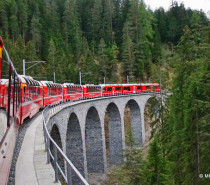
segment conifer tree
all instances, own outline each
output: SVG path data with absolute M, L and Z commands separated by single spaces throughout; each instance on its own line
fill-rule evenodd
M 126 159 L 123 168 L 124 169 L 126 173 L 125 180 L 125 184 L 129 184 L 134 185 L 138 184 L 139 185 L 144 185 L 147 183 L 146 179 L 145 162 L 142 157 L 142 153 L 141 150 L 135 148 L 136 145 L 134 141 L 133 132 L 131 128 L 130 129 L 128 133 L 128 140 L 127 147 L 124 152 L 124 156 Z
M 19 35 L 15 44 L 14 51 L 15 57 L 13 61 L 15 66 L 16 66 L 17 70 L 18 73 L 23 74 L 22 71 L 23 73 L 22 66 L 22 60 L 25 59 L 25 44 L 21 35 Z
M 39 18 L 34 15 L 33 16 L 31 20 L 30 31 L 30 32 L 32 36 L 32 38 L 36 46 L 38 52 L 40 52 L 41 46 L 41 35 L 40 30 L 41 24 L 40 26 Z
M 47 60 L 47 75 L 48 79 L 53 80 L 53 75 L 54 71 L 56 74 L 56 62 L 57 64 L 56 55 L 56 47 L 52 38 L 49 43 L 48 55 Z
M 110 44 L 108 45 L 112 45 L 114 43 L 113 26 L 114 7 L 113 0 L 105 0 L 103 3 L 103 29 L 105 30 L 104 37 L 105 43 Z
M 97 44 L 99 43 L 101 38 L 104 38 L 104 31 L 102 23 L 102 13 L 103 9 L 102 4 L 102 0 L 94 0 L 93 3 L 93 4 L 90 10 L 90 14 L 89 14 L 87 26 L 88 26 L 87 35 L 88 41 Z M 93 46 L 96 47 L 96 45 Z
M 11 2 L 10 13 L 9 22 L 10 32 L 12 36 L 13 44 L 16 40 L 19 32 L 18 22 L 17 13 L 17 5 L 15 1 L 14 0 Z
M 116 44 L 117 43 L 114 43 L 111 48 L 107 48 L 106 53 L 107 53 L 108 61 L 108 65 L 110 66 L 108 72 L 109 70 L 109 76 L 113 79 L 115 79 L 116 75 L 116 66 L 118 62 L 118 59 L 119 49 Z
M 27 12 L 27 4 L 25 3 L 21 0 L 19 0 L 17 4 L 17 8 L 18 22 L 20 31 L 20 35 L 21 34 L 24 41 L 25 43 L 25 39 L 28 25 L 27 24 L 28 15 Z
M 108 67 L 108 58 L 106 52 L 106 45 L 103 39 L 101 39 L 99 44 L 98 47 L 98 58 L 100 69 L 100 71 L 99 78 L 102 79 L 105 77 L 107 77 L 108 73 L 107 73 L 109 68 Z
M 1 1 L 0 4 L 1 9 L 0 10 L 0 30 L 2 30 L 3 35 L 1 35 L 7 37 L 9 33 L 9 26 L 8 13 L 6 3 L 5 1 Z
M 134 45 L 130 37 L 128 37 L 130 36 L 126 37 L 123 43 L 122 50 L 122 60 L 123 62 L 125 75 L 133 76 L 135 71 L 135 60 L 133 52 L 134 52 L 134 48 L 133 44 Z
M 196 181 L 197 177 L 195 167 L 195 163 L 192 162 L 196 160 L 196 155 L 194 155 L 196 152 L 195 147 L 195 143 L 191 140 L 196 137 L 195 125 L 191 121 L 189 118 L 189 106 L 190 100 L 189 94 L 187 90 L 187 87 L 190 82 L 189 77 L 193 72 L 194 68 L 191 64 L 192 60 L 196 60 L 195 44 L 192 36 L 190 31 L 188 27 L 185 27 L 183 36 L 182 36 L 177 48 L 180 58 L 177 63 L 175 74 L 174 85 L 173 90 L 174 94 L 172 97 L 170 109 L 170 118 L 169 120 L 173 126 L 172 136 L 171 141 L 173 148 L 169 149 L 169 153 L 170 159 L 174 162 L 175 166 L 174 170 L 175 178 L 175 184 L 197 184 Z
M 159 184 L 165 185 L 169 185 L 167 184 L 173 185 L 174 183 L 173 175 L 172 170 L 172 166 L 168 160 L 162 155 L 160 146 L 159 146 L 157 137 L 155 134 L 154 139 L 150 145 L 149 154 L 147 158 L 147 181 L 148 185 L 161 185 Z

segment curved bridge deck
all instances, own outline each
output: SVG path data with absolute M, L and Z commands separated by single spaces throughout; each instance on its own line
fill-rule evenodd
M 47 164 L 47 154 L 45 151 L 45 146 L 43 132 L 43 128 L 42 115 L 40 114 L 39 116 L 34 119 L 32 119 L 32 123 L 33 122 L 27 130 L 26 135 L 25 135 L 16 165 L 15 184 L 18 185 L 45 185 L 58 184 L 58 185 L 61 183 L 55 183 L 55 176 L 53 168 L 52 168 L 51 164 Z

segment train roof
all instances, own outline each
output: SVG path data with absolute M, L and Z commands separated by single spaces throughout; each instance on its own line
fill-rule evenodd
M 28 85 L 35 86 L 39 86 L 42 84 L 38 81 L 33 79 L 32 77 L 23 75 L 18 75 L 22 83 L 26 83 Z
M 66 87 L 82 87 L 82 85 L 71 83 L 64 83 L 63 86 Z
M 1 79 L 0 82 L 1 85 L 3 85 L 7 83 L 8 81 L 8 79 Z
M 143 83 L 140 85 L 159 85 L 159 83 Z
M 103 87 L 106 86 L 121 86 L 123 84 L 98 84 Z
M 53 83 L 52 81 L 42 81 L 40 82 L 44 85 L 42 86 L 53 87 L 62 87 L 62 85 L 57 83 Z
M 123 86 L 136 85 L 160 85 L 157 83 L 139 83 L 131 84 L 128 83 L 124 84 L 98 84 L 103 87 L 106 86 Z
M 74 85 L 74 83 L 65 83 L 62 85 Z
M 102 87 L 100 85 L 88 84 L 86 84 L 82 86 L 86 87 Z

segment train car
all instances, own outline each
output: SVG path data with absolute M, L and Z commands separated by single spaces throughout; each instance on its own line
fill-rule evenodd
M 122 84 L 122 90 L 123 94 L 130 94 L 134 92 L 135 92 L 135 88 L 134 84 Z
M 154 83 L 152 89 L 153 87 L 153 92 L 155 92 L 159 93 L 160 91 L 160 84 L 156 83 Z
M 65 83 L 61 86 L 63 86 L 63 100 L 64 102 L 68 101 L 72 101 L 79 100 L 83 98 L 83 89 L 81 85 L 77 85 L 72 83 Z
M 83 87 L 83 98 L 86 99 L 97 97 L 102 96 L 101 86 L 100 85 L 88 84 L 86 85 L 81 86 Z
M 19 77 L 21 81 L 21 101 L 20 120 L 20 124 L 22 124 L 24 119 L 28 117 L 30 118 L 36 114 L 42 107 L 43 109 L 43 91 L 41 83 L 35 80 L 31 77 L 22 75 L 19 75 Z
M 102 91 L 102 95 L 104 96 L 117 95 L 122 94 L 122 89 L 123 89 L 121 84 L 100 84 Z
M 148 92 L 146 93 L 153 92 L 160 92 L 160 85 L 157 83 L 144 83 L 146 84 L 141 84 L 142 88 L 142 92 Z
M 141 93 L 142 92 L 142 88 L 141 84 L 133 84 L 133 93 Z
M 63 87 L 62 85 L 57 83 L 53 83 L 52 81 L 41 81 L 42 86 L 43 90 L 43 107 L 44 107 L 51 104 L 52 105 L 57 104 L 61 102 L 63 102 Z

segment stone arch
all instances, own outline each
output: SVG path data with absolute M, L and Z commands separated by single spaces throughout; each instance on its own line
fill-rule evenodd
M 95 107 L 91 106 L 87 112 L 86 118 L 85 131 L 86 152 L 87 166 L 88 173 L 101 173 L 105 172 L 105 164 L 104 162 L 105 158 L 103 146 L 102 133 L 102 127 L 100 118 L 98 112 Z
M 154 121 L 155 115 L 156 117 L 158 113 L 159 114 L 158 108 L 159 110 L 160 106 L 160 103 L 158 98 L 160 98 L 160 96 L 150 96 L 148 97 L 147 97 L 146 101 L 145 101 L 143 113 L 144 117 L 144 128 L 145 136 L 144 140 L 145 144 L 149 143 L 150 141 L 151 133 L 152 131 L 152 127 L 150 125 L 151 122 Z M 151 118 L 151 115 L 153 115 L 153 118 Z
M 121 118 L 119 109 L 118 108 L 115 103 L 110 103 L 107 107 L 106 112 L 107 110 L 108 115 L 108 119 L 109 123 L 108 128 L 109 132 L 108 137 L 109 135 L 109 162 L 111 163 L 118 164 L 122 162 L 123 143 L 122 130 Z
M 63 150 L 62 142 L 61 140 L 61 136 L 58 128 L 56 124 L 54 124 L 51 130 L 50 134 L 52 138 L 56 143 L 59 147 L 59 148 Z M 64 173 L 64 161 L 62 156 L 58 151 L 57 154 L 58 163 Z M 50 143 L 50 149 L 53 155 L 53 146 L 51 142 Z M 61 177 L 62 177 L 60 173 L 59 175 Z M 54 166 L 54 164 L 51 165 Z M 52 164 L 52 159 L 51 162 Z
M 135 100 L 132 99 L 128 101 L 125 107 L 128 105 L 130 109 L 131 124 L 132 132 L 134 139 L 134 140 L 137 145 L 138 146 L 142 146 L 143 139 L 142 138 L 142 127 L 141 112 L 140 108 L 138 104 Z
M 71 115 L 70 115 L 67 127 L 66 138 L 66 152 L 67 156 L 79 171 L 84 177 L 85 174 L 84 159 L 83 150 L 83 146 L 81 130 L 80 126 L 79 121 L 76 114 L 75 113 L 71 113 Z M 78 181 L 75 181 L 75 182 L 76 183 Z M 77 180 L 74 178 L 72 179 L 74 179 Z

